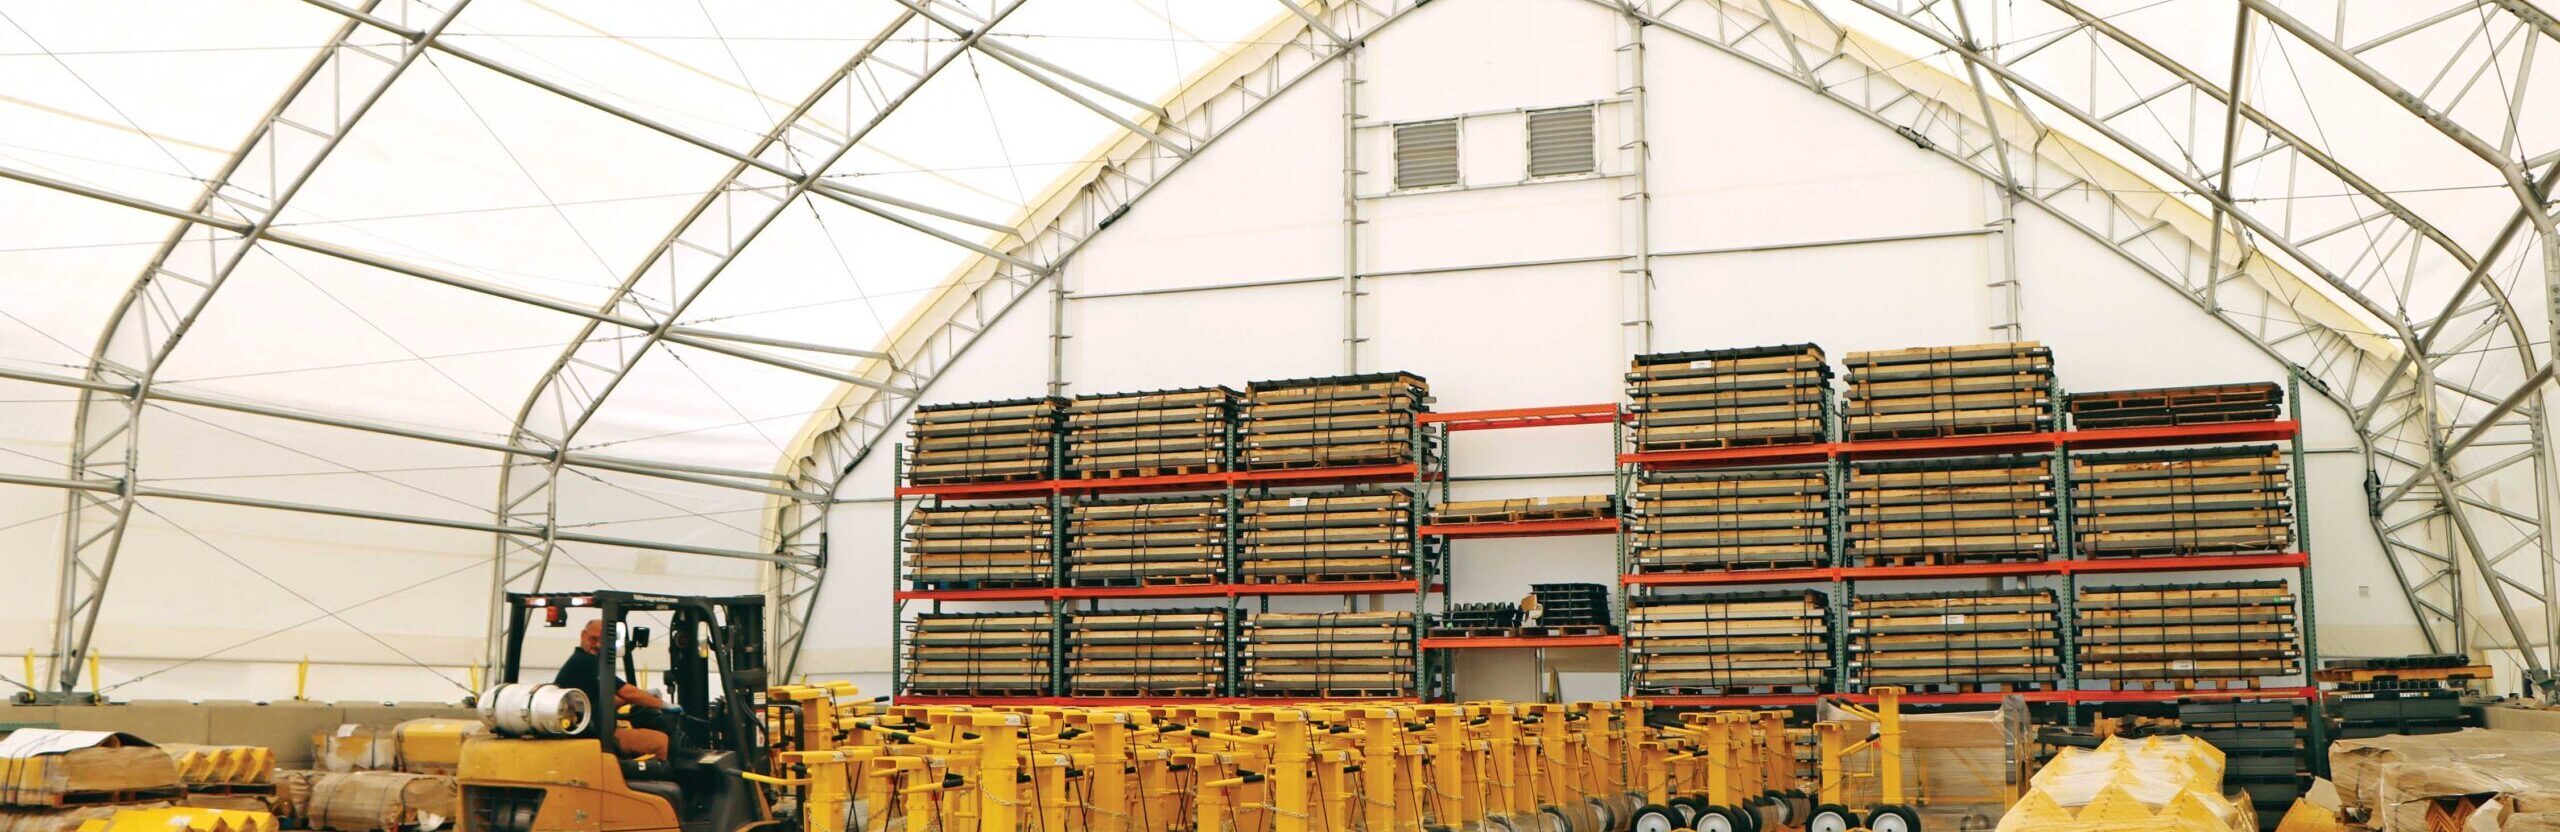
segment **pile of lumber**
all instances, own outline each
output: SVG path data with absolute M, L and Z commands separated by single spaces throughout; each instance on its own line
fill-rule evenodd
M 1830 369 L 1821 348 L 1810 344 L 1636 355 L 1625 378 L 1634 428 L 1635 450 L 1640 452 L 1814 443 L 1826 440 Z
M 1068 586 L 1080 587 L 1120 587 L 1211 584 L 1225 580 L 1228 550 L 1228 502 L 1223 496 L 1190 496 L 1167 498 L 1080 501 L 1068 508 L 1065 542 Z
M 1226 646 L 1231 641 L 1231 610 L 1223 608 L 1088 611 L 1071 613 L 1067 620 L 1066 694 L 1078 696 L 1214 696 L 1224 692 L 1228 661 Z
M 1416 463 L 1416 415 L 1429 409 L 1429 384 L 1419 376 L 1401 372 L 1252 382 L 1241 415 L 1243 447 L 1238 456 L 1239 468 L 1261 470 L 1404 464 Z
M 2331 720 L 2329 736 L 2338 739 L 2359 739 L 2391 735 L 2420 736 L 2453 733 L 2474 725 L 2472 716 L 2463 706 L 2463 697 L 2473 687 L 2494 677 L 2490 666 L 2472 664 L 2465 655 L 2453 654 L 2428 654 L 2412 656 L 2330 660 L 2314 675 L 2324 688 L 2325 713 Z
M 1827 682 L 1833 665 L 1828 597 L 1820 591 L 1786 590 L 1764 592 L 1633 596 L 1629 601 L 1627 651 L 1636 695 L 1712 695 L 1750 693 L 1818 692 Z
M 908 515 L 904 531 L 905 571 L 909 581 L 925 589 L 966 589 L 1049 586 L 1053 579 L 1054 513 L 1048 502 L 951 504 L 936 501 L 921 504 Z
M 968 695 L 991 696 L 1047 695 L 1050 690 L 1055 621 L 1047 612 L 995 612 L 991 613 L 932 613 L 917 615 L 907 636 L 903 693 L 917 695 Z
M 1225 472 L 1230 458 L 1233 418 L 1241 396 L 1225 386 L 1177 390 L 1134 393 L 1077 395 L 1066 407 L 1066 436 L 1063 458 L 1063 476 L 1082 479 L 1157 476 Z
M 1976 692 L 2050 689 L 2061 679 L 2057 601 L 2051 589 L 1860 595 L 1851 600 L 1851 677 L 1864 688 L 1885 685 L 1901 686 L 1915 691 Z
M 2066 398 L 2066 408 L 2075 429 L 2153 427 L 2272 420 L 2282 415 L 2283 389 L 2271 382 L 2075 393 Z
M 1851 465 L 1845 491 L 1847 552 L 1855 564 L 1873 566 L 1931 565 L 2047 560 L 2059 546 L 2054 525 L 2054 481 L 2050 454 L 1926 460 L 1857 462 Z
M 1436 525 L 1480 525 L 1548 521 L 1606 519 L 1616 515 L 1615 500 L 1609 495 L 1579 495 L 1571 496 L 1517 498 L 1444 502 L 1433 507 L 1429 521 Z
M 2179 555 L 2283 551 L 2291 541 L 2292 505 L 2288 458 L 2276 445 L 2249 445 L 2073 455 L 2070 475 L 2075 549 L 2084 557 Z
M 2053 365 L 2049 349 L 2033 341 L 1849 353 L 1846 358 L 1850 385 L 1844 425 L 1846 439 L 1867 440 L 1960 436 L 2039 431 L 2052 427 Z
M 1413 492 L 1402 489 L 1383 489 L 1364 492 L 1335 492 L 1293 496 L 1262 496 L 1241 501 L 1239 576 L 1243 582 L 1269 584 L 1408 579 L 1413 573 L 1415 549 Z
M 2283 579 L 2215 584 L 2081 587 L 2077 604 L 2078 661 L 2081 679 L 2109 681 L 2120 688 L 2156 682 L 2187 690 L 2204 681 L 2254 688 L 2261 677 L 2300 674 L 2294 595 Z
M 1269 613 L 1265 612 L 1243 618 L 1242 689 L 1237 693 L 1247 696 L 1300 696 L 1330 698 L 1408 697 L 1415 695 L 1415 621 L 1412 612 Z
M 942 485 L 1040 480 L 1052 477 L 1055 441 L 1061 429 L 1064 399 L 1043 397 L 999 401 L 920 405 L 913 410 L 909 440 L 911 451 L 906 468 L 907 481 L 914 485 Z
M 1821 566 L 1829 559 L 1828 472 L 1820 467 L 1692 473 L 1641 472 L 1629 494 L 1625 525 L 1635 573 L 1716 571 L 1764 568 L 1798 568 Z

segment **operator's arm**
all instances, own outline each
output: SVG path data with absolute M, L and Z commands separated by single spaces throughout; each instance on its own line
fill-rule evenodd
M 630 706 L 652 708 L 663 708 L 667 705 L 663 699 L 639 687 L 625 683 L 614 693 L 617 703 Z

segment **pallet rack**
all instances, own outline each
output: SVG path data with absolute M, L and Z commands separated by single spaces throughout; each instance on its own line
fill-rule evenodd
M 892 558 L 891 685 L 900 703 L 1073 705 L 1102 703 L 1261 704 L 1307 701 L 1308 697 L 1081 697 L 1068 695 L 1066 650 L 1055 651 L 1047 692 L 1041 695 L 943 696 L 908 691 L 904 633 L 917 604 L 928 614 L 941 614 L 947 602 L 1036 602 L 1051 624 L 1050 644 L 1070 644 L 1066 625 L 1075 611 L 1098 611 L 1105 600 L 1215 599 L 1224 601 L 1231 618 L 1241 618 L 1251 598 L 1267 611 L 1269 598 L 1298 596 L 1371 597 L 1411 596 L 1413 616 L 1419 622 L 1430 590 L 1439 589 L 1446 605 L 1445 546 L 1418 533 L 1419 521 L 1407 520 L 1408 536 L 1414 540 L 1412 573 L 1400 579 L 1285 583 L 1250 583 L 1240 574 L 1235 542 L 1242 500 L 1278 489 L 1371 486 L 1410 490 L 1415 496 L 1417 517 L 1445 466 L 1445 434 L 1417 427 L 1406 436 L 1410 445 L 1401 463 L 1248 470 L 1232 458 L 1216 471 L 1094 478 L 1058 477 L 997 482 L 910 484 L 906 475 L 907 449 L 896 447 L 890 523 L 899 555 Z M 1227 543 L 1216 582 L 1130 586 L 1077 586 L 1069 575 L 1069 522 L 1078 499 L 1154 495 L 1223 501 Z M 981 587 L 911 585 L 903 539 L 910 515 L 920 507 L 1044 504 L 1050 519 L 1050 574 L 1044 585 Z M 1442 694 L 1430 662 L 1416 660 L 1411 688 L 1420 699 Z M 1238 630 L 1230 626 L 1224 652 L 1230 658 L 1222 690 L 1237 690 Z M 1065 471 L 1067 433 L 1060 430 L 1051 442 L 1049 472 Z M 1425 656 L 1417 626 L 1408 644 L 1417 657 Z M 1239 457 L 1246 451 L 1238 441 L 1229 452 Z
M 2061 688 L 2041 691 L 1913 694 L 1902 697 L 1907 704 L 1994 704 L 2009 696 L 2065 707 L 2074 722 L 2083 704 L 2267 699 L 2302 701 L 2317 712 L 2319 693 L 2306 676 L 2300 685 L 2242 689 L 2082 690 L 2072 632 L 2078 618 L 2075 602 L 2083 576 L 2263 570 L 2292 570 L 2302 668 L 2318 665 L 2308 521 L 2299 513 L 2307 505 L 2305 477 L 2296 475 L 2289 484 L 2295 515 L 2291 552 L 2078 558 L 2068 521 L 2056 523 L 2057 553 L 2051 560 L 1883 567 L 1850 562 L 1843 551 L 1843 490 L 1833 488 L 1833 549 L 1827 565 L 1806 568 L 1646 574 L 1636 571 L 1627 533 L 1619 535 L 1621 610 L 1631 595 L 1658 587 L 1755 587 L 1827 585 L 1838 622 L 1860 583 L 1959 578 L 2059 578 L 2054 591 L 2062 622 Z M 1648 452 L 1631 451 L 1625 426 L 1618 427 L 1618 481 L 1621 498 L 1644 472 L 1756 469 L 1784 465 L 1827 465 L 1834 483 L 1844 482 L 1845 466 L 1854 461 L 2026 454 L 2048 454 L 2053 468 L 2053 518 L 2071 518 L 2071 467 L 2074 451 L 2279 442 L 2293 471 L 2300 472 L 2303 455 L 2298 420 L 2279 419 L 2078 430 L 2055 421 L 2056 429 L 1972 436 L 1830 441 L 1806 444 Z M 1862 693 L 1647 696 L 1654 705 L 1674 707 L 1807 707 L 1825 695 L 1861 697 Z M 1835 666 L 1846 666 L 1846 628 L 1835 627 Z M 1632 691 L 1631 667 L 1621 653 L 1622 690 Z M 2311 720 L 2314 748 L 2323 744 L 2319 719 Z M 2300 402 L 2298 377 L 2289 384 L 2292 401 Z M 2046 400 L 2058 409 L 2064 397 L 2051 394 Z M 1832 690 L 1849 689 L 1836 678 Z

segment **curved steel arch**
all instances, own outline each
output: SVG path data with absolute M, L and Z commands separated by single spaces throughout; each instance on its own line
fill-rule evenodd
M 160 370 L 218 292 L 321 165 L 437 36 L 469 5 L 470 0 L 456 0 L 393 59 L 351 44 L 349 38 L 362 28 L 356 20 L 343 21 L 206 185 L 187 213 L 202 214 L 218 205 L 247 223 L 237 237 L 222 238 L 215 227 L 184 218 L 159 247 L 109 317 L 84 376 L 88 382 L 120 382 L 126 390 L 82 389 L 76 399 L 69 474 L 76 481 L 105 476 L 119 485 L 107 494 L 68 489 L 65 528 L 59 555 L 53 641 L 53 681 L 60 691 L 75 691 L 137 499 L 142 411 L 150 402 Z M 325 131 L 285 117 L 306 95 L 326 97 L 328 106 L 308 110 L 341 114 Z M 190 275 L 171 259 L 199 227 L 210 271 Z M 253 160 L 263 160 L 270 193 L 262 194 L 239 179 Z M 350 89 L 359 89 L 352 107 L 339 106 Z M 317 145 L 285 139 L 288 134 L 317 140 Z M 163 319 L 169 321 L 163 335 L 152 332 Z M 369 12 L 380 0 L 366 0 Z

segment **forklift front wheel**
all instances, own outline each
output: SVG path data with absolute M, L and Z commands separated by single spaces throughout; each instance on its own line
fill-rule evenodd
M 1824 804 L 1815 809 L 1805 827 L 1806 832 L 1847 832 L 1857 826 L 1856 816 L 1846 807 L 1834 804 Z
M 1870 813 L 1867 819 L 1867 827 L 1875 832 L 1922 832 L 1921 821 L 1916 811 L 1906 806 L 1888 805 L 1878 807 Z

